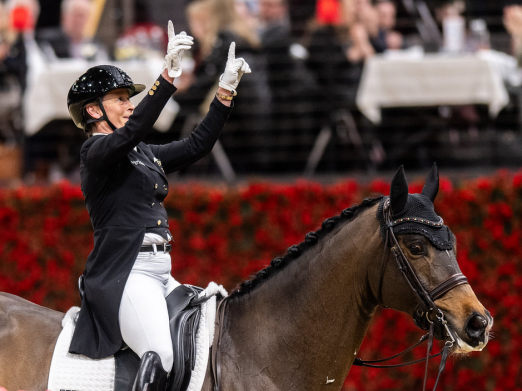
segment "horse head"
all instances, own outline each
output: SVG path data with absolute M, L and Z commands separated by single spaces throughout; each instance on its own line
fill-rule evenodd
M 455 236 L 435 212 L 433 204 L 438 192 L 439 180 L 437 167 L 435 163 L 420 194 L 409 194 L 407 181 L 402 165 L 392 180 L 389 197 L 384 197 L 378 208 L 378 217 L 381 227 L 381 235 L 388 244 L 384 255 L 376 289 L 378 299 L 382 305 L 413 314 L 415 323 L 422 329 L 429 329 L 430 323 L 434 323 L 434 333 L 438 339 L 455 341 L 452 352 L 461 353 L 482 350 L 488 341 L 493 319 L 490 314 L 479 301 L 459 268 L 456 256 L 457 250 Z

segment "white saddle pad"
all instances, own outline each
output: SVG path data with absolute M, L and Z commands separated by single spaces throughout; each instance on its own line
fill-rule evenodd
M 70 390 L 93 391 L 114 391 L 115 365 L 115 360 L 113 356 L 98 360 L 90 359 L 82 355 L 71 354 L 68 352 L 75 326 L 74 320 L 79 309 L 78 307 L 73 307 L 67 313 L 62 321 L 62 331 L 57 341 L 53 355 L 49 374 L 48 391 Z M 216 303 L 215 293 L 220 292 L 226 296 L 226 291 L 212 281 L 203 293 L 212 297 L 202 305 L 201 317 L 196 335 L 196 356 L 195 365 L 187 391 L 200 391 L 203 384 L 209 357 L 209 350 L 213 340 Z

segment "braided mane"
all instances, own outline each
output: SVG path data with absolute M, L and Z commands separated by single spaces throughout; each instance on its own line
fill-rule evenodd
M 265 281 L 283 269 L 294 260 L 299 258 L 303 253 L 317 243 L 340 223 L 349 221 L 362 211 L 374 205 L 382 200 L 383 196 L 379 196 L 374 198 L 367 198 L 363 200 L 361 204 L 344 209 L 340 215 L 329 218 L 323 221 L 321 228 L 315 232 L 311 232 L 305 235 L 305 241 L 299 244 L 289 247 L 287 252 L 284 256 L 274 258 L 268 267 L 260 271 L 250 280 L 245 281 L 232 293 L 231 297 L 238 297 L 250 292 Z

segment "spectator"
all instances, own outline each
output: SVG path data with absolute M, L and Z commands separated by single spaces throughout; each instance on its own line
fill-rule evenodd
M 313 88 L 310 75 L 306 71 L 304 62 L 291 54 L 293 42 L 291 35 L 287 0 L 259 0 L 260 37 L 263 53 L 265 57 L 268 84 L 271 94 L 270 115 L 270 128 L 267 135 L 271 141 L 271 147 L 266 152 L 270 157 L 272 171 L 281 170 L 278 160 L 284 158 L 286 163 L 284 169 L 298 171 L 302 170 L 309 147 L 309 131 L 313 128 L 307 103 L 314 99 L 311 95 Z
M 511 37 L 511 48 L 513 55 L 517 58 L 519 65 L 522 65 L 522 6 L 518 5 L 510 5 L 503 8 L 503 19 L 504 25 Z
M 373 47 L 374 50 L 379 53 L 383 52 L 386 48 L 386 44 L 384 35 L 380 34 L 379 21 L 379 16 L 376 7 L 373 6 L 371 0 L 353 0 L 353 6 L 355 22 L 363 26 Z
M 2 138 L 6 141 L 18 141 L 22 133 L 21 124 L 21 104 L 22 94 L 26 86 L 26 75 L 27 71 L 25 47 L 23 41 L 22 36 L 14 30 L 9 16 L 4 6 L 0 2 L 0 99 L 2 103 L 0 110 L 0 130 Z
M 268 82 L 271 90 L 273 102 L 276 105 L 281 104 L 291 92 L 292 84 L 292 80 L 295 71 L 294 61 L 290 55 L 290 47 L 292 42 L 290 34 L 290 29 L 288 21 L 288 11 L 286 0 L 259 0 L 259 6 L 260 36 L 263 52 L 265 56 Z
M 231 42 L 236 42 L 236 54 L 247 61 L 256 77 L 246 80 L 239 88 L 234 110 L 226 126 L 222 141 L 229 153 L 233 164 L 239 171 L 254 167 L 259 167 L 259 159 L 253 159 L 251 153 L 257 150 L 256 145 L 262 137 L 260 132 L 267 127 L 264 122 L 268 114 L 266 105 L 270 98 L 263 66 L 263 60 L 259 51 L 260 44 L 256 33 L 238 13 L 234 0 L 198 0 L 188 6 L 187 12 L 191 33 L 196 38 L 195 57 L 195 68 L 192 75 L 188 75 L 177 83 L 178 91 L 175 98 L 181 109 L 174 127 L 180 126 L 182 121 L 186 119 L 192 114 L 199 114 L 201 105 L 206 99 L 222 72 L 222 64 Z M 246 147 L 247 140 L 252 149 Z M 238 145 L 235 150 L 233 144 Z
M 355 103 L 355 97 L 362 70 L 364 60 L 373 55 L 375 51 L 370 41 L 370 34 L 358 16 L 355 1 L 361 0 L 342 0 L 340 6 L 340 19 L 338 24 L 330 23 L 322 26 L 315 31 L 310 39 L 308 66 L 315 76 L 319 89 L 324 95 L 321 100 L 328 111 L 337 109 L 341 107 L 353 107 Z
M 391 0 L 384 0 L 377 3 L 376 8 L 378 17 L 379 35 L 384 43 L 386 49 L 397 50 L 403 48 L 403 38 L 401 34 L 394 30 L 396 23 L 396 6 Z
M 370 22 L 374 28 L 372 10 L 362 11 L 370 4 L 360 0 L 340 0 L 339 6 L 334 15 L 322 15 L 318 22 L 323 24 L 311 36 L 309 47 L 309 57 L 307 63 L 314 76 L 318 87 L 316 99 L 314 103 L 319 127 L 327 125 L 334 129 L 348 128 L 347 126 L 336 127 L 339 118 L 352 117 L 360 129 L 365 121 L 355 105 L 357 91 L 365 60 L 375 54 L 375 50 L 370 40 L 370 34 L 368 27 Z M 329 169 L 336 169 L 330 164 L 336 164 L 335 150 L 326 151 Z M 350 152 L 338 150 L 340 154 L 345 154 Z M 334 148 L 333 143 L 329 145 Z
M 90 42 L 85 35 L 86 26 L 92 9 L 92 5 L 90 0 L 63 0 L 61 7 L 61 25 L 57 28 L 45 28 L 37 32 L 37 40 L 40 45 L 47 56 L 52 59 L 56 57 L 60 59 L 66 58 L 93 59 L 97 61 L 105 61 L 108 57 L 106 52 L 99 44 Z
M 259 22 L 255 14 L 252 10 L 253 6 L 252 7 L 252 2 L 248 2 L 247 0 L 235 0 L 236 11 L 238 14 L 246 23 L 250 28 L 253 31 L 257 30 Z

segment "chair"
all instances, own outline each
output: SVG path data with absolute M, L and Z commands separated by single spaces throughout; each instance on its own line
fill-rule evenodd
M 365 164 L 368 170 L 373 170 L 378 164 L 384 160 L 384 151 L 381 144 L 378 140 L 372 140 L 372 145 L 371 150 L 367 152 L 355 120 L 351 112 L 346 109 L 339 109 L 331 114 L 331 121 L 323 126 L 315 140 L 311 151 L 308 157 L 304 173 L 305 176 L 312 176 L 316 169 L 324 154 L 325 150 L 335 133 L 341 143 L 347 145 L 352 144 L 356 150 L 359 157 Z

